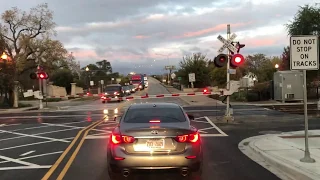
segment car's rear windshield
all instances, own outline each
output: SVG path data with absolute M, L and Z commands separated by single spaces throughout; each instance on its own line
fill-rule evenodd
M 181 109 L 177 108 L 141 108 L 137 109 L 129 109 L 126 114 L 124 118 L 124 122 L 129 123 L 148 123 L 152 120 L 160 120 L 161 123 L 169 123 L 182 122 L 186 121 L 185 115 Z
M 119 91 L 120 89 L 120 87 L 114 86 L 107 86 L 105 89 L 105 91 Z

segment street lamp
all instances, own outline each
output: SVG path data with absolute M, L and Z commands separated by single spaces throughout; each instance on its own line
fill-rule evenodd
M 277 64 L 275 64 L 275 68 L 278 69 L 279 67 L 279 65 Z
M 1 59 L 6 60 L 7 60 L 8 57 L 4 51 L 1 56 Z
M 90 69 L 87 67 L 84 69 L 88 72 Z

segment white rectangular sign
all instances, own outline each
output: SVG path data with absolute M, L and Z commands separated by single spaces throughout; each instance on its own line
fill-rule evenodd
M 313 35 L 309 35 L 307 36 L 294 36 L 290 37 L 290 69 L 293 70 L 318 70 L 319 68 L 319 56 L 318 41 L 318 37 Z
M 190 73 L 189 76 L 189 82 L 195 82 L 196 81 L 195 78 L 195 73 Z

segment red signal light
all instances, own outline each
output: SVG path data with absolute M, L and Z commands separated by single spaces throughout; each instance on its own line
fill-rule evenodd
M 230 64 L 231 67 L 235 68 L 243 64 L 245 60 L 243 56 L 244 55 L 238 54 L 234 54 L 231 59 Z
M 214 60 L 214 62 L 215 66 L 220 68 L 221 67 L 225 66 L 228 60 L 227 58 L 229 57 L 225 54 L 219 54 Z
M 41 79 L 48 79 L 48 76 L 46 72 L 41 72 L 39 73 L 38 74 L 38 78 Z

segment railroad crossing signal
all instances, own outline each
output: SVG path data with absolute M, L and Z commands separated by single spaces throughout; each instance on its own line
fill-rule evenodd
M 43 71 L 35 73 L 31 73 L 29 77 L 32 79 L 48 79 L 49 77 L 47 73 Z
M 219 48 L 221 49 L 218 50 L 219 55 L 221 53 L 227 48 L 231 51 L 233 52 L 237 52 L 238 49 L 232 44 L 233 40 L 237 37 L 237 35 L 233 33 L 229 39 L 227 40 L 220 35 L 216 38 L 219 40 L 223 43 L 223 46 Z
M 235 68 L 243 64 L 244 63 L 244 59 L 243 55 L 239 54 L 234 54 L 231 59 L 230 64 L 231 67 Z
M 231 54 L 230 59 L 230 67 L 236 68 L 244 63 L 244 57 L 240 54 L 239 54 L 241 47 L 242 49 L 245 45 L 244 44 L 240 44 L 240 42 L 237 42 L 235 46 L 233 41 L 237 36 L 237 35 L 233 33 L 229 39 L 227 40 L 220 35 L 216 38 L 223 43 L 223 45 L 218 51 L 218 56 L 214 59 L 214 63 L 216 67 L 224 67 L 228 62 L 228 55 L 226 54 L 222 54 L 223 52 L 226 48 L 230 50 Z

